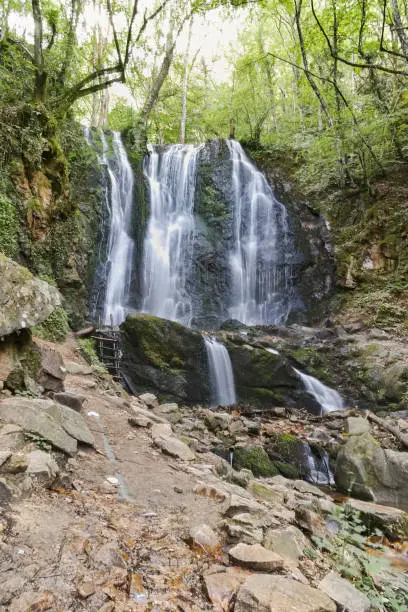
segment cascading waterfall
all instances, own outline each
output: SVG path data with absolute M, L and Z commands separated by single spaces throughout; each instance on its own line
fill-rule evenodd
M 103 227 L 108 227 L 108 233 L 106 253 L 104 247 L 105 239 L 101 239 L 99 243 L 100 250 L 98 256 L 99 277 L 103 279 L 105 284 L 102 318 L 105 325 L 118 325 L 125 319 L 133 265 L 134 241 L 130 234 L 132 217 L 134 176 L 119 132 L 113 132 L 113 157 L 109 157 L 109 146 L 105 133 L 100 129 L 99 134 L 102 149 L 101 154 L 97 153 L 100 166 L 106 169 L 107 180 L 102 181 L 102 206 L 104 217 Z M 84 127 L 84 137 L 88 145 L 94 148 L 94 144 L 89 127 Z M 96 307 L 99 300 L 96 296 L 96 303 L 92 314 L 96 317 Z M 103 293 L 99 287 L 97 293 Z
M 305 450 L 308 473 L 305 475 L 307 480 L 315 484 L 322 485 L 334 485 L 334 476 L 329 464 L 329 458 L 327 452 L 322 449 L 321 448 L 319 457 L 314 454 L 309 444 L 305 444 Z
M 230 256 L 230 266 L 232 279 L 231 304 L 229 311 L 231 317 L 249 325 L 270 324 L 284 324 L 291 310 L 295 295 L 292 276 L 296 252 L 293 238 L 289 228 L 287 210 L 275 197 L 272 190 L 264 176 L 247 157 L 240 143 L 234 140 L 226 140 L 232 163 L 234 241 Z
M 342 398 L 337 391 L 325 385 L 320 381 L 314 377 L 306 374 L 296 369 L 295 370 L 296 373 L 302 381 L 306 391 L 313 396 L 316 401 L 321 407 L 322 414 L 328 412 L 340 410 L 344 409 L 344 403 Z
M 200 146 L 188 145 L 173 145 L 164 151 L 150 145 L 150 154 L 145 158 L 144 171 L 150 187 L 150 215 L 145 242 L 142 268 L 143 278 L 143 294 L 142 311 L 161 317 L 176 321 L 189 327 L 193 315 L 191 295 L 187 286 L 192 262 L 195 223 L 193 214 L 196 179 L 197 159 Z
M 227 406 L 235 404 L 237 400 L 236 396 L 233 372 L 231 362 L 227 348 L 213 336 L 203 335 L 208 359 L 212 400 L 213 406 Z

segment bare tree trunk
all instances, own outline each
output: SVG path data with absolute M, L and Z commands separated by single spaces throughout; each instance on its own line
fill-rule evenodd
M 394 21 L 394 25 L 401 47 L 403 53 L 408 61 L 408 38 L 403 25 L 399 8 L 398 4 L 398 0 L 391 0 L 393 21 Z
M 234 139 L 235 137 L 235 125 L 234 118 L 231 118 L 230 121 L 230 128 L 229 137 L 230 139 Z
M 184 71 L 182 93 L 182 108 L 180 126 L 180 141 L 183 145 L 185 142 L 186 129 L 187 111 L 187 92 L 188 88 L 189 62 L 189 58 L 191 42 L 193 22 L 193 16 L 192 16 L 189 23 L 188 38 L 187 45 L 184 58 Z
M 44 61 L 42 45 L 43 43 L 43 36 L 42 17 L 40 0 L 32 0 L 32 7 L 34 23 L 34 64 L 36 69 L 34 91 L 34 98 L 37 103 L 43 103 L 45 98 L 45 94 L 47 75 L 44 69 Z
M 160 90 L 169 72 L 173 58 L 175 45 L 174 34 L 174 20 L 171 20 L 170 27 L 167 37 L 165 54 L 158 74 L 152 85 L 150 92 L 141 112 L 141 121 L 143 126 L 146 126 L 150 114 L 156 102 L 160 92 Z

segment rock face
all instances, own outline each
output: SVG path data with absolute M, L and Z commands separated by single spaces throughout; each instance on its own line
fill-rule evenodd
M 399 505 L 404 505 L 408 503 L 408 453 L 384 449 L 380 445 L 368 432 L 361 435 L 352 436 L 342 448 L 337 457 L 335 476 L 336 484 L 340 490 L 360 498 L 374 501 L 380 504 Z
M 33 276 L 28 270 L 0 254 L 0 272 L 1 284 L 0 307 L 0 337 L 21 329 L 29 328 L 45 320 L 61 302 L 61 297 L 59 291 L 47 283 Z
M 154 389 L 182 400 L 186 401 L 205 403 L 209 401 L 208 374 L 207 359 L 203 339 L 200 334 L 177 323 L 149 315 L 143 314 L 129 315 L 121 327 L 123 332 L 124 348 L 123 369 L 127 380 L 134 389 Z
M 227 144 L 224 140 L 213 140 L 206 143 L 200 152 L 196 184 L 196 193 L 194 209 L 197 231 L 191 275 L 191 289 L 195 316 L 193 324 L 201 329 L 215 329 L 228 318 L 228 301 L 224 298 L 231 293 L 225 289 L 231 286 L 231 276 L 228 254 L 233 239 L 234 225 L 234 212 L 232 206 L 234 195 L 234 186 L 232 180 L 232 166 L 230 154 Z M 329 233 L 322 217 L 308 206 L 298 201 L 294 203 L 286 190 L 280 189 L 281 200 L 287 205 L 290 226 L 294 231 L 297 251 L 293 267 L 293 273 L 301 290 L 301 297 L 293 307 L 293 316 L 305 316 L 303 308 L 313 309 L 332 291 L 334 275 L 329 240 Z M 267 178 L 272 179 L 274 190 L 279 189 L 275 177 L 268 173 Z M 307 277 L 306 282 L 299 283 L 303 276 Z

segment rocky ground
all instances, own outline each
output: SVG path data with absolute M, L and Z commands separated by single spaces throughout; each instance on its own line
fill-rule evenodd
M 0 394 L 0 610 L 225 610 L 323 611 L 348 610 L 403 610 L 408 600 L 407 559 L 403 541 L 407 532 L 405 511 L 356 500 L 346 504 L 329 488 L 322 489 L 300 478 L 300 465 L 285 459 L 282 441 L 307 445 L 317 439 L 337 458 L 350 443 L 361 446 L 369 435 L 382 453 L 394 453 L 389 460 L 406 455 L 401 449 L 402 442 L 379 423 L 347 413 L 333 414 L 326 419 L 308 418 L 302 412 L 276 408 L 268 417 L 244 410 L 218 411 L 159 403 L 154 396 L 127 397 L 111 380 L 84 362 L 72 337 L 57 347 L 62 357 L 65 391 L 56 391 L 52 400 Z M 380 491 L 370 471 L 369 491 Z M 367 469 L 363 457 L 354 470 Z M 393 420 L 401 435 L 403 420 Z M 50 352 L 56 347 L 43 343 Z

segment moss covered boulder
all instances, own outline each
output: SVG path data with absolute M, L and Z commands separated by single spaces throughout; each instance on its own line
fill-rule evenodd
M 286 405 L 288 397 L 302 391 L 302 387 L 297 376 L 288 360 L 281 355 L 271 353 L 263 348 L 257 348 L 248 344 L 235 343 L 226 337 L 222 338 L 228 349 L 232 364 L 237 392 L 240 401 L 266 407 Z
M 138 313 L 128 316 L 126 320 L 121 327 L 123 334 L 123 371 L 130 386 L 137 391 L 152 389 L 162 394 L 162 396 L 174 397 L 187 402 L 208 402 L 210 394 L 208 384 L 209 378 L 207 360 L 203 339 L 200 333 L 185 327 L 178 323 L 150 315 Z
M 408 453 L 395 451 L 382 448 L 378 441 L 367 432 L 361 435 L 351 436 L 347 442 L 340 451 L 337 457 L 335 473 L 336 486 L 345 493 L 381 504 L 400 506 L 406 506 L 408 502 Z
M 246 447 L 238 447 L 234 449 L 233 464 L 234 469 L 238 470 L 243 469 L 249 469 L 257 477 L 271 477 L 279 474 L 278 470 L 271 461 L 267 453 L 261 445 L 250 445 Z
M 56 288 L 33 276 L 29 270 L 0 254 L 0 282 L 1 286 L 0 301 L 0 336 L 4 336 L 25 328 L 29 328 L 42 322 L 61 304 L 61 297 L 59 292 Z

